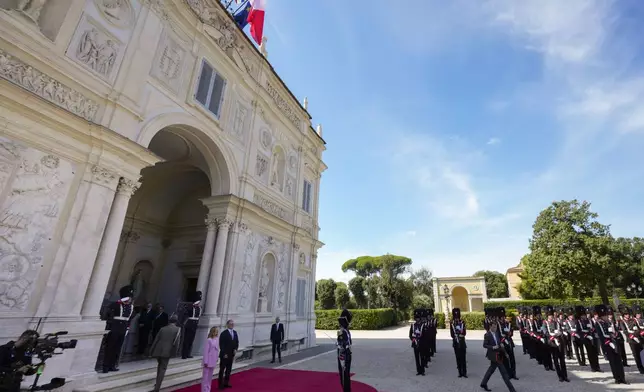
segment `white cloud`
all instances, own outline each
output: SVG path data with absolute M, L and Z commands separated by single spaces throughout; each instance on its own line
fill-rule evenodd
M 502 141 L 501 140 L 500 138 L 493 137 L 489 139 L 486 144 L 489 145 L 493 145 L 498 144 Z

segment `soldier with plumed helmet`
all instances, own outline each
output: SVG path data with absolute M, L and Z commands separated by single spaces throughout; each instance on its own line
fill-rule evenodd
M 560 382 L 569 382 L 567 375 L 567 371 L 564 352 L 565 352 L 565 343 L 562 338 L 563 332 L 559 323 L 554 316 L 554 308 L 551 306 L 546 306 L 547 321 L 544 324 L 545 337 L 546 335 L 549 352 Z
M 640 329 L 638 324 L 631 316 L 631 310 L 624 306 L 619 310 L 622 315 L 622 320 L 619 321 L 619 332 L 623 335 L 624 341 L 628 342 L 639 372 L 644 375 L 644 368 L 641 357 L 642 347 L 642 340 L 640 334 Z
M 105 350 L 103 362 L 103 373 L 119 370 L 117 366 L 122 347 L 129 329 L 129 323 L 134 314 L 132 302 L 133 290 L 132 286 L 126 285 L 119 290 L 120 299 L 110 304 L 103 317 L 106 321 L 106 327 Z
M 420 375 L 424 376 L 425 374 L 421 344 L 423 337 L 423 332 L 424 324 L 422 320 L 423 316 L 423 309 L 414 309 L 414 323 L 410 327 L 409 333 L 409 337 L 411 341 L 411 346 L 413 350 L 416 367 L 417 374 L 415 375 Z
M 604 305 L 596 305 L 595 310 L 599 319 L 597 323 L 597 332 L 600 342 L 604 348 L 604 350 L 609 362 L 613 376 L 617 384 L 628 384 L 625 378 L 624 368 L 619 351 L 615 332 L 611 332 L 612 323 L 608 319 L 608 308 Z
M 498 307 L 496 310 L 498 329 L 501 339 L 501 344 L 503 344 L 505 349 L 506 355 L 504 359 L 504 364 L 509 374 L 509 378 L 519 380 L 516 376 L 516 362 L 514 353 L 513 328 L 511 322 L 506 319 L 505 307 Z
M 450 334 L 452 338 L 452 343 L 455 354 L 459 376 L 467 378 L 466 348 L 465 335 L 466 337 L 466 324 L 461 318 L 460 308 L 452 308 L 452 319 L 450 323 Z
M 349 328 L 352 319 L 352 315 L 350 311 L 344 308 L 339 318 L 338 317 L 339 327 L 337 334 L 337 356 L 338 368 L 342 390 L 344 392 L 350 392 L 351 390 L 350 369 L 351 371 L 352 353 L 351 349 L 352 343 L 351 334 Z
M 192 348 L 196 333 L 200 317 L 202 313 L 201 303 L 202 297 L 202 291 L 196 291 L 190 298 L 191 306 L 184 311 L 184 337 L 182 349 L 182 359 L 192 358 Z
M 428 309 L 422 309 L 422 326 L 420 344 L 421 365 L 423 368 L 427 368 L 429 362 L 431 362 L 430 352 L 431 348 L 430 341 L 429 313 Z

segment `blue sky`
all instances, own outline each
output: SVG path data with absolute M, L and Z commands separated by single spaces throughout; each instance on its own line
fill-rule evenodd
M 644 209 L 644 66 L 642 38 L 644 6 L 640 1 L 542 0 L 441 1 L 427 0 L 393 8 L 390 1 L 355 2 L 355 10 L 340 0 L 308 1 L 268 0 L 266 14 L 269 60 L 297 97 L 307 96 L 314 124 L 322 123 L 328 150 L 322 156 L 329 168 L 322 176 L 320 208 L 320 239 L 326 244 L 318 254 L 317 278 L 351 279 L 339 269 L 343 262 L 358 255 L 393 253 L 412 257 L 414 267 L 427 266 L 438 276 L 468 275 L 480 269 L 504 270 L 517 264 L 527 249 L 532 224 L 539 212 L 554 200 L 578 198 L 591 201 L 603 222 L 611 224 L 614 236 L 643 235 Z

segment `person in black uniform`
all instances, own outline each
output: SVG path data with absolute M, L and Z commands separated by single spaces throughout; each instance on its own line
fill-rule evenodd
M 519 331 L 520 337 L 521 338 L 523 355 L 525 355 L 529 353 L 528 347 L 529 343 L 528 342 L 529 335 L 527 334 L 525 322 L 526 316 L 525 307 L 522 306 L 517 309 L 518 310 L 518 314 L 516 318 L 516 330 Z
M 152 327 L 152 304 L 148 303 L 145 308 L 141 310 L 139 317 L 138 341 L 137 352 L 138 355 L 143 355 L 148 345 L 150 339 L 150 335 Z
M 429 354 L 430 358 L 429 362 L 431 362 L 431 357 L 435 356 L 436 350 L 437 323 L 433 307 L 426 310 L 428 315 L 427 320 L 428 331 L 429 341 Z
M 570 339 L 574 349 L 575 356 L 580 367 L 581 366 L 586 366 L 586 359 L 583 340 L 584 340 L 585 333 L 580 330 L 580 319 L 584 314 L 585 310 L 583 306 L 576 306 L 574 309 L 574 313 L 569 315 L 567 321 L 570 337 Z
M 342 390 L 344 392 L 350 392 L 351 390 L 350 369 L 351 371 L 352 353 L 351 349 L 352 343 L 351 334 L 349 328 L 352 318 L 351 312 L 344 308 L 338 320 L 340 328 L 337 332 L 337 356 L 338 368 Z
M 573 359 L 572 340 L 571 335 L 572 327 L 569 319 L 573 317 L 573 312 L 572 308 L 562 307 L 561 306 L 560 310 L 558 322 L 562 332 L 562 341 L 565 346 L 565 355 L 567 359 L 571 360 Z
M 595 330 L 592 322 L 588 315 L 588 311 L 582 306 L 578 306 L 576 309 L 578 315 L 577 326 L 577 334 L 583 345 L 580 348 L 582 355 L 582 364 L 586 364 L 584 363 L 583 349 L 585 349 L 592 372 L 602 372 L 599 365 L 598 354 L 595 343 Z
M 644 374 L 644 366 L 643 366 L 640 354 L 642 350 L 642 341 L 640 338 L 639 327 L 635 320 L 631 318 L 631 311 L 626 306 L 621 310 L 622 316 L 622 320 L 620 320 L 620 332 L 628 343 L 631 349 L 638 371 L 642 374 Z
M 620 324 L 616 317 L 616 316 L 612 307 L 608 305 L 608 320 L 612 325 L 611 332 L 615 335 L 616 341 L 620 355 L 621 360 L 624 367 L 631 367 L 628 365 L 626 352 L 625 347 L 625 341 L 623 336 L 620 332 Z M 618 309 L 623 306 L 622 304 Z
M 431 348 L 430 339 L 429 316 L 429 309 L 421 309 L 422 314 L 421 323 L 422 321 L 422 326 L 420 342 L 421 358 L 421 366 L 426 369 L 431 361 Z
M 196 333 L 200 317 L 202 313 L 201 305 L 202 291 L 196 291 L 191 297 L 192 306 L 188 308 L 184 311 L 184 337 L 182 349 L 182 359 L 193 358 L 192 353 L 192 348 Z
M 613 376 L 617 384 L 628 384 L 625 378 L 624 369 L 617 344 L 615 333 L 611 331 L 612 324 L 608 319 L 608 308 L 604 305 L 598 305 L 594 308 L 599 318 L 597 325 L 597 331 L 600 342 L 604 347 L 604 351 L 608 359 Z
M 119 291 L 120 299 L 110 304 L 105 315 L 107 335 L 105 345 L 105 351 L 103 363 L 103 373 L 107 373 L 111 371 L 119 371 L 117 364 L 125 338 L 129 329 L 129 323 L 134 313 L 131 301 L 133 293 L 133 288 L 128 285 L 123 287 Z
M 505 307 L 500 307 L 497 309 L 498 319 L 498 331 L 500 332 L 501 342 L 504 345 L 506 354 L 504 362 L 510 378 L 512 379 L 519 380 L 516 376 L 516 362 L 514 352 L 513 329 L 510 320 L 506 319 Z
M 560 382 L 569 382 L 567 375 L 567 371 L 565 359 L 565 343 L 562 338 L 563 333 L 558 321 L 554 317 L 554 309 L 551 305 L 546 307 L 547 316 L 547 320 L 544 324 L 545 328 L 545 335 L 548 340 L 547 342 L 553 363 L 557 373 Z
M 467 378 L 466 346 L 465 335 L 466 337 L 466 324 L 461 318 L 460 309 L 455 307 L 452 311 L 452 320 L 450 323 L 450 334 L 452 338 L 453 346 L 456 359 L 459 376 Z
M 422 309 L 414 309 L 414 317 L 415 321 L 410 327 L 409 334 L 409 338 L 411 341 L 411 346 L 413 350 L 417 373 L 416 375 L 425 375 L 424 366 L 422 360 L 422 356 L 421 343 L 423 327 L 422 316 Z

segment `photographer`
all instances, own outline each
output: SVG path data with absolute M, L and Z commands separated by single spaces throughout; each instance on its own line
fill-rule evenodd
M 31 348 L 35 345 L 40 335 L 35 330 L 26 330 L 16 342 L 12 341 L 0 346 L 0 391 L 5 391 L 10 392 L 19 391 L 21 382 L 24 375 L 30 375 L 32 360 Z

